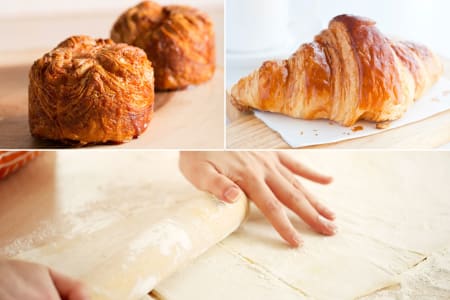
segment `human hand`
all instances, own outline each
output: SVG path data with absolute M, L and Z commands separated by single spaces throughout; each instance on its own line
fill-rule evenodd
M 180 152 L 179 166 L 181 171 L 188 180 L 199 189 L 213 194 L 220 199 L 230 203 L 239 198 L 239 194 L 243 192 L 253 201 L 282 237 L 291 245 L 297 247 L 303 243 L 302 239 L 290 221 L 284 209 L 283 205 L 290 209 L 316 231 L 325 235 L 334 235 L 338 229 L 333 222 L 335 216 L 333 212 L 323 205 L 308 191 L 302 185 L 294 175 L 298 175 L 302 177 L 321 184 L 328 184 L 332 181 L 331 177 L 323 175 L 303 165 L 284 152 L 215 152 L 197 151 L 195 152 Z
M 89 300 L 86 290 L 81 283 L 41 265 L 22 261 L 6 259 L 0 259 L 0 300 L 54 300 Z

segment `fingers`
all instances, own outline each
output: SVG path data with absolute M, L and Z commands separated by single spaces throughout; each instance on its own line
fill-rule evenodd
M 322 184 L 328 184 L 332 182 L 333 178 L 330 176 L 324 175 L 313 170 L 305 166 L 296 160 L 288 154 L 283 152 L 278 152 L 278 157 L 281 163 L 292 172 L 298 175 L 315 182 Z
M 334 212 L 324 205 L 318 201 L 316 197 L 311 193 L 302 187 L 300 186 L 295 187 L 301 192 L 304 193 L 307 198 L 313 207 L 323 216 L 329 220 L 335 220 L 336 216 Z
M 267 183 L 277 198 L 302 219 L 312 228 L 316 231 L 325 235 L 332 235 L 336 233 L 337 228 L 332 222 L 320 214 L 310 202 L 306 196 L 306 195 L 296 188 L 280 174 L 273 174 L 266 179 Z
M 251 182 L 247 184 L 246 191 L 247 195 L 252 199 L 255 204 L 261 211 L 284 240 L 292 246 L 297 247 L 303 244 L 303 242 L 300 236 L 288 218 L 284 209 L 280 202 L 276 199 L 269 187 L 261 180 L 251 180 Z
M 320 214 L 326 218 L 330 220 L 334 220 L 336 216 L 334 212 L 321 203 L 316 197 L 305 188 L 301 184 L 290 171 L 283 166 L 278 166 L 278 170 L 289 183 L 302 194 L 304 195 L 309 202 L 316 210 Z
M 219 173 L 211 164 L 207 163 L 202 163 L 192 170 L 188 176 L 190 177 L 189 179 L 198 189 L 209 192 L 217 197 L 217 198 L 229 203 L 237 201 L 242 193 L 241 189 L 231 180 L 227 177 Z
M 62 299 L 73 300 L 89 300 L 90 298 L 86 289 L 80 282 L 69 277 L 59 273 L 53 270 L 49 269 L 49 273 L 56 288 L 60 295 Z

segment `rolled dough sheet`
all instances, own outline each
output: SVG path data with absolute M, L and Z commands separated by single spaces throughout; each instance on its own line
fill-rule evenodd
M 54 173 L 49 187 L 31 187 L 20 180 L 30 180 L 30 174 L 21 173 L 1 185 L 0 196 L 13 195 L 7 202 L 12 204 L 8 209 L 7 220 L 17 224 L 4 223 L 12 229 L 22 221 L 26 223 L 27 219 L 16 220 L 17 215 L 29 206 L 18 205 L 24 201 L 38 210 L 43 205 L 53 211 L 40 220 L 29 234 L 18 234 L 2 247 L 0 252 L 16 258 L 45 264 L 85 282 L 91 290 L 93 300 L 108 300 L 140 299 L 154 288 L 156 284 L 176 269 L 224 238 L 240 225 L 246 214 L 248 206 L 244 194 L 236 204 L 228 205 L 194 189 L 179 173 L 177 166 L 177 152 L 167 154 L 155 152 L 141 153 L 131 152 L 125 153 L 72 152 L 58 153 L 52 166 Z M 19 196 L 33 194 L 36 199 L 24 199 Z M 5 242 L 5 233 L 0 231 L 0 241 Z M 34 172 L 32 163 L 24 172 Z M 50 163 L 48 155 L 40 164 Z M 25 192 L 16 192 L 21 189 L 32 189 Z M 35 188 L 45 192 L 37 194 Z M 46 166 L 35 164 L 34 168 Z
M 401 274 L 399 284 L 391 288 L 386 288 L 361 299 L 362 300 L 385 300 L 410 299 L 433 300 L 448 300 L 450 293 L 450 248 L 447 248 L 434 253 L 416 266 Z
M 297 154 L 299 159 L 335 176 L 335 183 L 326 187 L 320 187 L 304 181 L 305 185 L 337 212 L 339 232 L 335 237 L 324 237 L 314 233 L 301 221 L 291 214 L 291 219 L 303 236 L 305 243 L 302 248 L 292 249 L 285 245 L 259 212 L 253 208 L 246 224 L 193 263 L 161 283 L 155 289 L 165 300 L 186 299 L 258 299 L 261 294 L 277 295 L 276 299 L 355 299 L 384 288 L 401 284 L 401 275 L 440 249 L 450 246 L 450 186 L 447 181 L 450 176 L 450 152 L 378 152 L 374 151 L 356 152 L 302 151 Z

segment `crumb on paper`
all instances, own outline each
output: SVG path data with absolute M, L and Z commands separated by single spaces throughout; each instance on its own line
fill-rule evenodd
M 447 90 L 443 91 L 443 96 L 447 96 L 450 95 L 450 90 Z
M 434 102 L 440 102 L 440 99 L 436 98 L 432 98 L 431 101 Z
M 318 136 L 320 134 L 316 133 L 315 132 L 315 136 Z
M 317 129 L 313 129 L 314 132 L 317 132 L 319 130 Z
M 305 133 L 302 131 L 301 130 L 300 135 L 303 135 Z
M 391 121 L 387 121 L 385 122 L 381 122 L 376 124 L 376 129 L 386 129 L 390 127 L 391 123 Z
M 355 125 L 352 129 L 353 132 L 361 131 L 364 130 L 364 127 L 360 125 L 356 126 Z
M 335 124 L 331 121 L 329 121 L 328 124 L 332 126 Z

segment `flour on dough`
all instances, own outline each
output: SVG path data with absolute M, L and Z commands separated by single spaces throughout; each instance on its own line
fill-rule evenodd
M 291 219 L 302 235 L 305 242 L 301 249 L 290 249 L 280 238 L 273 228 L 257 210 L 253 209 L 246 224 L 216 247 L 195 263 L 155 288 L 166 300 L 207 298 L 216 299 L 251 299 L 245 296 L 266 292 L 279 294 L 279 299 L 303 298 L 322 299 L 355 299 L 404 282 L 408 287 L 407 280 L 400 276 L 441 248 L 450 247 L 450 186 L 447 181 L 450 176 L 450 153 L 395 152 L 315 152 L 302 151 L 298 156 L 300 160 L 308 162 L 316 168 L 334 176 L 334 183 L 325 187 L 302 181 L 305 185 L 336 211 L 339 233 L 333 237 L 325 237 L 315 233 L 294 215 L 290 214 Z M 448 288 L 441 291 L 450 299 Z M 410 280 L 409 287 L 414 288 L 417 284 Z M 438 264 L 448 265 L 448 261 L 442 261 Z M 437 282 L 437 290 L 443 285 Z M 445 274 L 449 268 L 442 268 Z

